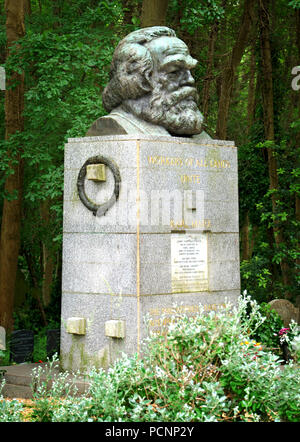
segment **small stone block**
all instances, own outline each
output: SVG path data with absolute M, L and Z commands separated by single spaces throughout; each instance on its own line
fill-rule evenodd
M 121 320 L 110 320 L 105 322 L 105 335 L 110 337 L 119 338 L 124 338 L 125 336 L 125 321 Z
M 87 174 L 86 172 L 87 179 L 95 181 L 106 181 L 106 173 L 105 164 L 93 164 L 91 165 L 87 165 L 87 170 L 86 168 Z
M 71 334 L 84 335 L 86 334 L 86 319 L 84 318 L 77 317 L 67 318 L 67 332 Z
M 6 350 L 6 339 L 5 328 L 1 326 L 0 327 L 0 350 Z

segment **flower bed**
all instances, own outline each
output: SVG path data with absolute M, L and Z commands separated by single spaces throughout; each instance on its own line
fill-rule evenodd
M 113 422 L 117 421 L 132 422 L 178 422 L 263 421 L 299 421 L 300 399 L 300 370 L 298 364 L 298 353 L 290 346 L 292 360 L 283 367 L 280 357 L 267 349 L 263 344 L 252 337 L 259 335 L 259 329 L 266 319 L 260 312 L 260 307 L 247 296 L 242 296 L 237 308 L 229 305 L 217 312 L 201 313 L 194 317 L 176 315 L 165 334 L 150 336 L 145 342 L 142 358 L 125 356 L 119 360 L 108 371 L 94 370 L 89 373 L 88 379 L 90 386 L 86 394 L 77 397 L 75 385 L 66 383 L 67 373 L 60 373 L 54 382 L 51 375 L 51 363 L 46 381 L 41 381 L 41 367 L 37 367 L 34 382 L 34 400 L 30 403 L 31 411 L 24 415 L 24 407 L 19 401 L 15 402 L 2 399 L 0 410 L 0 420 L 25 420 L 59 422 Z M 291 344 L 299 338 L 296 325 L 291 323 L 289 334 L 293 337 Z M 49 383 L 52 379 L 52 385 L 49 389 Z

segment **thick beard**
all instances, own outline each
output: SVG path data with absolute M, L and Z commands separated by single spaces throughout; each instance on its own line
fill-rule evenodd
M 203 116 L 197 107 L 196 100 L 197 95 L 195 88 L 187 86 L 181 88 L 173 92 L 166 91 L 159 85 L 153 89 L 151 94 L 135 100 L 126 100 L 125 105 L 127 109 L 136 116 L 146 121 L 156 125 L 162 126 L 172 134 L 186 135 L 200 134 L 203 120 Z

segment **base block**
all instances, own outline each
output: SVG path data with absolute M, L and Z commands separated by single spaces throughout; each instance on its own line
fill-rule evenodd
M 238 203 L 237 150 L 233 142 L 213 140 L 198 142 L 188 138 L 121 135 L 70 139 L 65 149 L 65 168 L 62 307 L 61 344 L 61 362 L 63 369 L 86 371 L 93 366 L 108 367 L 123 352 L 130 354 L 140 351 L 141 342 L 150 330 L 160 333 L 170 320 L 172 314 L 179 311 L 196 315 L 200 304 L 205 306 L 205 310 L 217 309 L 228 300 L 234 304 L 240 293 Z M 102 182 L 85 179 L 84 188 L 86 196 L 96 205 L 108 204 L 100 217 L 85 206 L 79 196 L 77 183 L 79 172 L 86 161 L 98 155 L 106 161 L 106 180 Z M 66 328 L 69 318 L 84 318 L 86 322 L 86 335 L 69 334 Z M 116 169 L 120 178 L 116 194 Z

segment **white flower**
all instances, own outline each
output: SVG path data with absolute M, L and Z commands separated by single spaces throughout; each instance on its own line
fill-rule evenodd
M 166 375 L 165 371 L 161 368 L 162 367 L 156 366 L 155 371 L 157 377 L 161 378 L 165 376 Z

